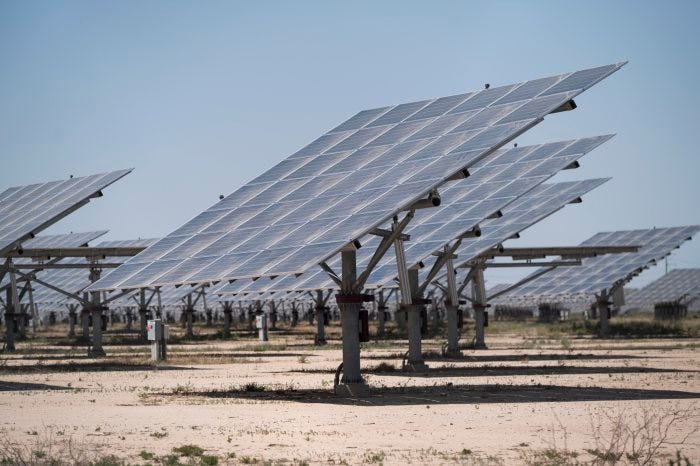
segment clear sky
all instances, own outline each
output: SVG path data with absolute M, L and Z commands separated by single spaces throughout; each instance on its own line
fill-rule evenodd
M 0 1 L 0 188 L 129 167 L 137 170 L 105 191 L 105 195 L 53 227 L 52 232 L 110 229 L 109 239 L 163 236 L 288 155 L 361 109 L 479 89 L 487 82 L 494 86 L 625 60 L 631 63 L 577 99 L 578 110 L 551 116 L 518 140 L 522 143 L 535 143 L 614 132 L 619 135 L 583 159 L 582 168 L 557 175 L 556 180 L 610 176 L 614 179 L 585 198 L 583 204 L 571 206 L 529 230 L 515 245 L 573 245 L 602 230 L 700 224 L 697 144 L 700 58 L 700 2 L 567 1 L 341 2 L 19 1 Z M 671 256 L 669 267 L 700 267 L 699 237 Z M 522 271 L 489 272 L 489 284 L 516 279 Z M 640 284 L 664 272 L 661 266 L 634 282 Z

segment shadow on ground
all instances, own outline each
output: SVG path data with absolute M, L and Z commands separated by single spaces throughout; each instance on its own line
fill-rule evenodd
M 0 381 L 0 392 L 13 391 L 28 391 L 32 390 L 37 391 L 43 390 L 44 391 L 67 390 L 71 390 L 71 388 L 62 386 L 34 383 L 16 382 L 4 381 Z
M 578 360 L 588 360 L 649 359 L 658 358 L 655 356 L 643 356 L 623 354 L 589 354 L 567 353 L 555 353 L 553 354 L 488 354 L 490 355 L 482 354 L 476 355 L 466 354 L 460 357 L 452 357 L 448 358 L 437 354 L 434 355 L 428 354 L 423 355 L 425 361 L 439 361 L 443 362 L 447 361 L 464 362 L 480 362 L 539 361 Z M 369 360 L 380 360 L 395 359 L 402 360 L 406 354 L 396 353 L 386 355 L 363 354 L 361 358 Z
M 507 403 L 568 402 L 634 400 L 679 399 L 700 399 L 700 393 L 666 390 L 650 390 L 615 388 L 526 385 L 448 385 L 425 387 L 399 387 L 385 388 L 371 387 L 369 396 L 358 398 L 347 398 L 335 396 L 330 389 L 298 389 L 264 390 L 258 388 L 254 391 L 239 390 L 219 391 L 195 391 L 150 395 L 162 401 L 168 397 L 177 398 L 188 397 L 218 399 L 230 399 L 259 401 L 288 401 L 306 403 L 321 403 L 341 405 L 375 405 L 379 406 L 394 405 L 466 404 Z
M 110 372 L 114 371 L 121 372 L 152 371 L 198 370 L 196 368 L 188 367 L 166 365 L 136 364 L 113 362 L 106 362 L 71 363 L 59 364 L 44 364 L 0 366 L 0 374 L 32 374 L 55 373 L 94 372 Z
M 431 366 L 428 372 L 422 373 L 403 371 L 390 366 L 386 367 L 366 368 L 362 372 L 384 376 L 413 377 L 427 378 L 438 377 L 474 377 L 497 376 L 529 376 L 552 375 L 576 375 L 611 374 L 663 373 L 694 372 L 675 369 L 669 369 L 642 367 L 612 366 L 580 366 L 550 365 L 530 366 L 525 365 L 521 366 L 483 366 L 477 367 Z M 328 374 L 330 371 L 326 369 L 302 369 L 289 371 L 290 372 Z

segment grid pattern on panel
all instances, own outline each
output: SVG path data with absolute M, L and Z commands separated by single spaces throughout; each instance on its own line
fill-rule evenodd
M 607 180 L 589 180 L 580 182 L 564 183 L 536 188 L 540 183 L 583 155 L 580 151 L 589 151 L 610 139 L 609 135 L 501 150 L 476 166 L 472 175 L 465 179 L 448 183 L 449 187 L 443 191 L 443 204 L 438 208 L 418 210 L 404 232 L 412 238 L 404 244 L 408 266 L 430 259 L 432 253 L 478 224 L 482 226 L 482 237 L 465 241 L 458 254 L 462 257 L 489 249 L 531 225 L 577 197 Z M 287 277 L 274 281 L 238 282 L 218 288 L 218 293 L 253 293 L 308 290 L 333 288 L 334 284 L 323 271 L 299 277 Z M 391 248 L 367 280 L 368 287 L 387 285 L 396 275 L 395 257 Z M 368 263 L 379 240 L 373 236 L 364 236 L 360 242 L 364 245 L 357 253 L 358 267 Z M 506 213 L 500 219 L 483 220 L 499 209 Z M 327 262 L 335 270 L 340 266 L 339 258 Z M 529 176 L 534 172 L 540 175 Z M 570 154 L 562 157 L 562 153 Z
M 545 116 L 625 64 L 620 63 L 582 72 L 570 73 L 541 80 L 487 89 L 477 92 L 362 111 L 290 156 L 271 169 L 211 207 L 94 285 L 93 289 L 131 288 L 298 274 L 334 255 L 347 243 L 356 239 L 422 197 L 456 173 L 466 168 L 539 122 Z M 256 253 L 250 257 L 221 259 L 244 251 Z M 240 232 L 244 238 L 224 244 L 228 235 Z M 516 100 L 502 102 L 513 92 L 517 92 Z M 550 92 L 557 85 L 563 92 Z M 216 250 L 208 248 L 218 242 Z
M 681 246 L 685 241 L 691 239 L 700 229 L 699 225 L 641 230 L 616 231 L 599 233 L 580 244 L 584 246 L 641 246 L 637 253 L 616 254 L 584 259 L 582 266 L 574 267 L 558 268 L 526 284 L 508 295 L 528 296 L 592 295 L 604 289 L 608 290 L 617 283 L 628 281 L 643 270 L 661 260 L 673 250 Z
M 63 216 L 81 206 L 81 204 L 111 184 L 129 173 L 132 169 L 127 169 L 94 175 L 25 186 L 9 188 L 0 194 L 0 253 L 5 253 L 15 247 L 17 242 L 27 240 L 37 233 L 59 220 Z
M 696 296 L 700 296 L 700 268 L 683 268 L 670 270 L 667 274 L 652 282 L 636 292 L 627 296 L 628 303 L 654 303 L 664 301 L 677 301 L 683 298 L 687 299 Z

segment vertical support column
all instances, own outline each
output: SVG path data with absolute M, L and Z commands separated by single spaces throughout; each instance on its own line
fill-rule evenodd
M 70 337 L 74 337 L 75 335 L 75 326 L 77 321 L 77 317 L 76 308 L 78 307 L 72 304 L 68 304 L 69 312 L 69 331 L 68 336 Z
M 367 393 L 367 387 L 361 375 L 359 329 L 359 313 L 361 306 L 361 300 L 356 289 L 357 272 L 356 255 L 356 250 L 352 244 L 341 251 L 342 272 L 341 277 L 341 290 L 337 300 L 340 311 L 343 349 L 342 378 L 336 388 L 336 393 L 345 396 L 361 396 Z
M 407 312 L 407 330 L 409 343 L 408 364 L 403 368 L 406 370 L 423 372 L 428 369 L 422 359 L 421 336 L 421 315 L 422 305 L 415 306 L 413 303 L 413 290 L 418 290 L 418 269 L 408 270 L 406 266 L 403 241 L 400 237 L 394 240 L 395 252 L 401 297 L 401 304 L 396 312 Z M 396 221 L 392 227 L 396 229 Z
M 205 289 L 203 288 L 201 292 L 201 295 L 203 307 L 205 312 L 206 320 L 206 327 L 211 327 L 213 322 L 213 313 L 212 309 L 208 308 L 207 306 Z
M 231 331 L 232 313 L 233 311 L 231 302 L 226 301 L 223 304 L 224 321 L 223 332 L 223 337 L 228 339 L 231 335 Z
M 192 297 L 191 293 L 187 295 L 187 305 L 185 310 L 186 316 L 186 338 L 194 338 L 193 329 L 193 321 L 194 307 L 192 303 Z
M 140 332 L 140 337 L 142 341 L 147 341 L 147 306 L 145 294 L 146 290 L 143 288 L 139 290 L 139 308 Z
M 132 312 L 131 307 L 128 307 L 126 311 L 126 331 L 130 332 L 132 328 L 133 315 Z
M 323 295 L 323 290 L 317 290 L 316 293 L 315 306 L 317 325 L 317 333 L 315 337 L 315 344 L 320 346 L 326 344 L 325 333 L 325 309 Z
M 277 330 L 276 325 L 278 316 L 277 311 L 277 307 L 276 303 L 273 298 L 270 302 L 270 314 L 269 312 L 270 328 L 272 330 Z
M 461 356 L 458 344 L 459 338 L 458 313 L 459 300 L 455 277 L 453 258 L 451 256 L 446 259 L 447 285 L 447 295 L 445 300 L 447 333 L 448 341 L 445 355 L 450 357 Z
M 19 300 L 17 294 L 16 285 L 16 281 L 14 273 L 11 273 L 10 277 L 11 281 L 10 287 L 7 288 L 5 304 L 5 323 L 6 331 L 5 352 L 15 352 L 15 347 L 14 338 L 15 314 L 14 310 Z
M 105 356 L 105 352 L 102 346 L 102 310 L 99 290 L 90 293 L 92 307 L 91 308 L 93 328 L 93 332 L 92 347 L 90 351 L 90 356 L 95 357 L 100 357 Z M 90 270 L 90 281 L 93 282 L 99 280 L 101 273 L 100 269 L 92 268 Z
M 291 306 L 292 306 L 291 317 L 291 325 L 292 327 L 296 327 L 298 325 L 299 315 L 297 308 L 297 303 L 296 301 L 292 301 Z
M 34 302 L 33 295 L 33 288 L 31 282 L 28 282 L 28 287 L 29 309 L 32 325 L 32 331 L 35 332 L 38 330 L 39 324 L 38 313 L 37 308 Z
M 380 288 L 378 295 L 377 309 L 378 315 L 378 326 L 377 337 L 384 337 L 386 333 L 386 309 L 387 311 L 386 301 L 384 295 L 384 290 Z
M 90 325 L 90 310 L 84 303 L 81 309 L 81 321 L 82 331 L 81 340 L 86 341 L 90 341 L 89 329 Z M 89 301 L 89 296 L 87 292 L 83 292 L 83 297 L 84 301 Z
M 422 297 L 417 292 L 419 285 L 418 269 L 414 268 L 408 270 L 408 274 L 410 293 L 410 303 L 405 306 L 408 312 L 407 327 L 408 339 L 409 345 L 408 360 L 404 370 L 416 372 L 424 372 L 428 370 L 428 366 L 424 362 L 422 358 L 422 344 L 421 321 L 421 315 L 423 310 Z
M 485 338 L 485 315 L 487 307 L 485 286 L 483 270 L 484 270 L 483 265 L 479 264 L 474 265 L 473 284 L 473 305 L 475 321 L 475 349 L 486 349 Z
M 608 295 L 607 290 L 602 290 L 599 296 L 597 296 L 597 308 L 599 316 L 600 324 L 600 331 L 599 335 L 602 337 L 608 336 L 609 332 L 609 306 Z

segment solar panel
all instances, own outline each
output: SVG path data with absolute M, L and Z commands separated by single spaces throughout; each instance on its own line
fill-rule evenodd
M 98 231 L 50 235 L 41 235 L 26 241 L 22 244 L 25 249 L 54 248 L 65 248 L 78 247 L 86 245 L 90 242 L 108 233 L 108 230 L 102 230 Z
M 124 176 L 131 172 L 131 168 L 95 175 L 24 186 L 9 188 L 0 194 L 0 253 L 4 254 L 16 247 L 18 243 L 31 239 L 38 233 L 86 203 L 93 197 L 98 196 L 102 190 Z
M 582 266 L 574 267 L 558 268 L 530 282 L 508 294 L 508 296 L 527 296 L 591 295 L 605 289 L 609 290 L 614 284 L 626 282 L 646 268 L 667 256 L 672 250 L 681 246 L 684 241 L 691 239 L 700 229 L 699 225 L 638 230 L 601 232 L 580 244 L 584 246 L 621 246 L 625 245 L 640 246 L 639 252 L 610 255 L 584 259 Z
M 450 199 L 438 208 L 415 211 L 416 215 L 405 231 L 412 239 L 404 245 L 407 264 L 412 265 L 428 259 L 433 252 L 441 250 L 444 245 L 478 224 L 482 230 L 482 237 L 464 240 L 458 252 L 460 258 L 471 258 L 493 247 L 559 209 L 569 202 L 603 183 L 606 179 L 536 186 L 572 161 L 569 157 L 580 158 L 583 154 L 565 156 L 561 161 L 559 153 L 571 153 L 567 147 L 575 146 L 590 150 L 608 140 L 610 135 L 591 138 L 501 150 L 492 158 L 476 167 L 472 176 L 463 180 L 451 182 L 445 193 L 452 193 L 444 197 Z M 308 276 L 296 277 L 292 276 L 273 281 L 239 282 L 216 288 L 216 293 L 256 293 L 276 291 L 326 289 L 335 287 L 334 282 L 323 271 Z M 392 281 L 396 275 L 395 259 L 389 251 L 368 279 L 366 286 L 370 288 L 386 285 Z M 533 160 L 532 154 L 536 155 L 537 164 L 529 166 L 529 170 L 541 172 L 540 166 L 549 166 L 549 175 L 532 177 L 511 168 L 518 165 L 518 160 Z M 370 236 L 360 239 L 365 246 L 357 252 L 358 264 L 365 264 L 370 260 L 377 238 Z M 502 218 L 483 220 L 497 210 L 502 210 L 504 214 Z M 332 266 L 337 266 L 337 260 L 328 262 Z
M 626 301 L 631 304 L 634 303 L 641 303 L 645 304 L 666 301 L 676 301 L 700 296 L 700 268 L 683 268 L 671 270 L 663 276 L 647 285 L 633 294 L 626 293 Z
M 423 197 L 453 175 L 471 166 L 507 142 L 541 121 L 543 117 L 560 107 L 587 88 L 619 69 L 624 62 L 603 67 L 549 78 L 547 88 L 541 80 L 488 89 L 477 92 L 362 111 L 290 156 L 275 167 L 230 195 L 93 285 L 90 289 L 138 288 L 152 286 L 298 274 L 334 255 L 348 243 L 358 238 Z M 231 242 L 226 253 L 206 256 L 208 247 L 240 230 L 250 235 L 244 243 Z M 240 263 L 226 255 L 245 252 L 256 253 Z M 517 102 L 497 103 L 515 91 L 519 92 Z M 423 131 L 427 132 L 419 140 L 411 137 Z M 216 262 L 229 265 L 209 268 Z M 566 90 L 550 92 L 555 86 Z

